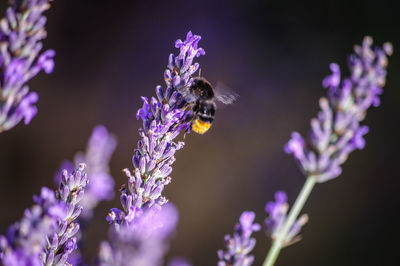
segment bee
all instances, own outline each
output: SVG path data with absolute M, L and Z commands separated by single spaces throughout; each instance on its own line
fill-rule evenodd
M 217 102 L 225 104 L 231 104 L 238 98 L 237 94 L 225 88 L 218 86 L 214 89 L 210 82 L 203 77 L 194 77 L 192 84 L 183 94 L 184 98 L 187 103 L 186 108 L 191 108 L 193 112 L 192 116 L 188 118 L 191 122 L 191 128 L 195 133 L 203 134 L 207 132 L 210 128 L 214 120 L 217 107 Z

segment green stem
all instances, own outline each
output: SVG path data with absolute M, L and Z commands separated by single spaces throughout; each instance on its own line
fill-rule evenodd
M 309 176 L 306 181 L 301 190 L 293 206 L 290 211 L 288 216 L 283 226 L 279 232 L 270 249 L 262 266 L 273 266 L 282 248 L 288 233 L 303 207 L 316 183 L 315 177 Z

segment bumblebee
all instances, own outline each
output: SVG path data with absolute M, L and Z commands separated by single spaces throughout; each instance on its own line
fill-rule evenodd
M 217 86 L 216 91 L 213 87 L 210 82 L 203 77 L 194 78 L 191 86 L 187 90 L 184 94 L 185 101 L 187 102 L 187 108 L 192 108 L 193 114 L 189 119 L 191 122 L 191 128 L 195 133 L 203 134 L 207 132 L 211 126 L 214 120 L 215 114 L 217 107 L 217 101 L 226 104 L 230 104 L 234 102 L 239 96 L 235 93 L 227 90 Z

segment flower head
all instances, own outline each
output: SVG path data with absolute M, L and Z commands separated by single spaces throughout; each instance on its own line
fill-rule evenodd
M 185 143 L 173 141 L 183 131 L 189 132 L 190 123 L 187 118 L 192 112 L 184 109 L 186 102 L 182 92 L 191 86 L 193 80 L 192 76 L 199 67 L 198 63 L 193 64 L 194 58 L 204 54 L 204 50 L 198 47 L 198 42 L 202 38 L 189 32 L 185 40 L 177 40 L 175 46 L 180 49 L 179 56 L 170 55 L 167 68 L 164 73 L 164 78 L 167 86 L 165 90 L 160 86 L 155 87 L 157 98 L 142 97 L 143 105 L 136 113 L 137 119 L 142 119 L 143 127 L 139 129 L 140 140 L 132 158 L 134 170 L 123 169 L 128 179 L 128 184 L 122 187 L 120 198 L 122 209 L 112 208 L 106 219 L 112 225 L 109 241 L 102 243 L 99 255 L 100 265 L 124 265 L 124 261 L 130 261 L 134 264 L 141 265 L 160 265 L 162 256 L 166 250 L 166 241 L 177 221 L 176 211 L 171 211 L 167 204 L 167 199 L 161 195 L 164 187 L 171 182 L 172 165 L 175 160 L 174 153 L 183 147 Z
M 107 219 L 109 222 L 118 224 L 131 223 L 135 217 L 136 209 L 147 209 L 154 205 L 161 206 L 168 201 L 161 195 L 165 186 L 171 182 L 170 176 L 175 158 L 174 153 L 185 145 L 182 141 L 173 141 L 183 130 L 189 131 L 190 124 L 187 118 L 192 112 L 183 109 L 186 103 L 181 91 L 191 86 L 193 80 L 192 76 L 199 67 L 198 63 L 193 63 L 194 58 L 204 54 L 204 49 L 197 47 L 201 37 L 189 32 L 185 40 L 177 40 L 175 46 L 181 50 L 178 56 L 171 54 L 164 75 L 167 88 L 163 90 L 161 86 L 156 87 L 157 98 L 142 97 L 143 105 L 137 112 L 137 119 L 143 120 L 143 126 L 139 131 L 140 138 L 132 159 L 134 171 L 126 169 L 124 171 L 128 178 L 128 186 L 121 188 L 121 198 L 122 210 L 112 209 Z
M 16 266 L 21 265 L 29 265 L 38 266 L 43 264 L 42 258 L 47 242 L 47 237 L 55 231 L 57 227 L 57 220 L 65 216 L 66 212 L 65 205 L 61 202 L 57 202 L 55 192 L 47 187 L 43 187 L 39 196 L 34 196 L 35 205 L 31 208 L 25 210 L 23 218 L 11 226 L 10 227 L 6 236 L 0 236 L 0 261 L 2 265 Z
M 79 232 L 80 226 L 76 221 L 81 213 L 83 208 L 80 203 L 84 196 L 84 191 L 89 181 L 86 173 L 84 172 L 85 164 L 80 164 L 78 169 L 69 174 L 67 170 L 64 170 L 58 190 L 56 190 L 56 196 L 59 202 L 65 205 L 66 213 L 57 220 L 57 229 L 51 234 L 50 234 L 43 258 L 44 265 L 64 265 L 71 254 L 77 247 L 77 239 L 75 235 Z
M 0 236 L 0 262 L 5 265 L 15 266 L 24 265 L 64 265 L 72 251 L 76 249 L 76 240 L 74 236 L 79 229 L 79 224 L 73 222 L 79 215 L 82 209 L 78 204 L 83 197 L 83 191 L 88 181 L 86 175 L 83 171 L 85 166 L 81 164 L 79 168 L 71 174 L 64 170 L 63 176 L 58 188 L 55 192 L 47 187 L 43 187 L 39 196 L 33 196 L 35 204 L 32 208 L 26 209 L 23 218 L 18 222 L 9 227 L 7 236 Z
M 37 113 L 37 109 L 34 105 L 38 100 L 38 95 L 34 92 L 29 92 L 29 87 L 25 84 L 42 70 L 47 74 L 51 73 L 54 67 L 54 63 L 53 58 L 56 53 L 52 50 L 48 50 L 42 53 L 42 41 L 46 36 L 46 32 L 44 28 L 46 22 L 46 18 L 42 13 L 50 7 L 49 0 L 24 0 L 22 1 L 9 1 L 14 3 L 8 8 L 6 13 L 6 17 L 1 20 L 0 27 L 0 131 L 8 130 L 12 128 L 24 119 L 25 124 L 29 124 L 32 119 Z
M 289 207 L 287 200 L 287 194 L 283 191 L 277 191 L 275 194 L 275 201 L 269 202 L 265 205 L 265 210 L 268 214 L 268 216 L 264 222 L 264 228 L 266 232 L 271 238 L 271 239 L 275 240 L 280 232 L 287 218 L 287 214 Z M 298 241 L 302 238 L 298 235 L 302 227 L 308 220 L 308 217 L 305 213 L 296 220 L 290 229 L 286 237 L 283 241 L 283 246 L 288 246 Z
M 226 235 L 225 238 L 226 251 L 220 250 L 218 251 L 218 255 L 219 259 L 218 266 L 247 266 L 252 264 L 254 260 L 254 256 L 249 254 L 255 246 L 256 242 L 255 238 L 251 238 L 252 233 L 260 230 L 261 226 L 254 222 L 255 216 L 254 212 L 247 211 L 242 213 L 240 217 L 240 223 L 236 224 L 233 236 Z
M 392 54 L 392 48 L 389 43 L 385 43 L 382 48 L 371 48 L 373 38 L 365 37 L 362 46 L 355 46 L 355 53 L 349 57 L 350 77 L 341 81 L 340 67 L 336 64 L 330 64 L 332 74 L 325 78 L 322 83 L 324 87 L 328 88 L 328 98 L 322 97 L 319 103 L 321 110 L 316 118 L 311 119 L 311 131 L 308 138 L 304 139 L 299 133 L 293 132 L 291 138 L 285 147 L 285 152 L 293 154 L 301 169 L 306 175 L 315 177 L 318 182 L 324 182 L 334 178 L 341 174 L 341 166 L 346 160 L 349 154 L 356 149 L 363 149 L 365 145 L 364 135 L 368 132 L 368 127 L 360 125 L 366 114 L 367 109 L 371 106 L 378 106 L 380 102 L 379 96 L 382 92 L 386 76 L 387 56 Z
M 104 126 L 99 125 L 94 128 L 88 143 L 85 154 L 81 152 L 76 154 L 74 160 L 76 165 L 80 163 L 86 163 L 86 171 L 90 179 L 90 182 L 85 191 L 85 197 L 82 199 L 81 204 L 83 208 L 81 219 L 87 220 L 91 218 L 93 214 L 93 209 L 97 206 L 100 201 L 106 200 L 110 200 L 114 198 L 114 178 L 110 175 L 109 162 L 116 147 L 116 137 L 110 134 Z

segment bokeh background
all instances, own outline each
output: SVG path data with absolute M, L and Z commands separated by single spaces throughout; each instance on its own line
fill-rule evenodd
M 140 126 L 134 115 L 141 104 L 140 95 L 153 96 L 155 86 L 163 83 L 163 74 L 169 53 L 176 52 L 174 40 L 184 38 L 188 29 L 203 37 L 200 45 L 208 53 L 200 59 L 202 74 L 212 82 L 221 81 L 242 95 L 237 103 L 218 112 L 212 130 L 203 136 L 193 134 L 187 135 L 185 148 L 177 153 L 172 182 L 165 190 L 166 196 L 178 207 L 180 214 L 179 225 L 168 256 L 184 255 L 195 265 L 216 265 L 216 251 L 223 247 L 223 236 L 231 232 L 242 210 L 255 210 L 258 223 L 265 219 L 264 206 L 278 189 L 286 190 L 292 203 L 304 181 L 292 157 L 283 153 L 283 147 L 293 129 L 307 134 L 310 119 L 318 112 L 318 100 L 324 93 L 320 82 L 329 72 L 328 63 L 337 61 L 343 68 L 354 43 L 360 43 L 364 35 L 371 35 L 379 45 L 388 40 L 394 44 L 395 54 L 390 58 L 388 79 L 380 108 L 369 110 L 365 123 L 370 126 L 365 150 L 354 152 L 344 166 L 343 174 L 337 179 L 316 187 L 304 209 L 311 217 L 303 232 L 304 240 L 282 251 L 276 265 L 395 265 L 398 260 L 400 214 L 399 183 L 399 138 L 400 36 L 400 5 L 398 1 L 221 1 L 142 1 L 56 0 L 48 13 L 48 38 L 44 45 L 57 51 L 55 72 L 50 75 L 41 74 L 30 82 L 31 89 L 39 93 L 38 113 L 29 126 L 21 125 L 0 135 L 0 232 L 5 233 L 8 225 L 21 218 L 24 209 L 32 204 L 32 194 L 39 193 L 41 185 L 52 186 L 54 174 L 64 159 L 72 159 L 76 152 L 83 150 L 94 126 L 102 123 L 118 137 L 118 145 L 111 162 L 111 170 L 116 182 L 116 190 L 127 180 L 121 169 L 132 166 L 131 159 L 138 137 L 137 130 Z M 93 224 L 85 234 L 88 259 L 96 254 L 99 241 L 106 238 L 108 226 L 105 217 L 109 209 L 120 204 L 117 197 L 114 201 L 103 203 L 97 208 Z M 270 244 L 263 232 L 258 232 L 254 265 L 261 265 Z M 5 10 L 6 1 L 0 3 L 2 16 Z

